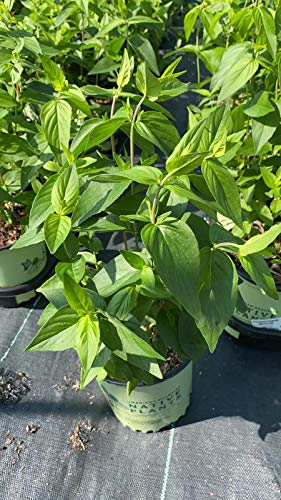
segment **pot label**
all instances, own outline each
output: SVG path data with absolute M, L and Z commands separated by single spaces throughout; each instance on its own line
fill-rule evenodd
M 265 320 L 259 319 L 252 319 L 251 322 L 252 326 L 259 328 L 271 329 L 281 331 L 281 318 L 279 317 L 280 318 L 263 319 Z

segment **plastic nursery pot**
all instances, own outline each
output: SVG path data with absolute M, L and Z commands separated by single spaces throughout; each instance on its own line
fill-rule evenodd
M 45 242 L 41 242 L 24 248 L 16 249 L 12 249 L 12 245 L 0 247 L 0 306 L 9 307 L 15 307 L 29 300 L 35 296 L 37 287 L 40 286 L 50 273 L 54 266 L 54 258 L 47 254 Z
M 242 281 L 239 286 L 239 290 L 247 307 L 246 310 L 241 310 L 237 306 L 228 326 L 226 327 L 226 331 L 233 336 L 237 338 L 241 336 L 251 337 L 257 340 L 262 339 L 281 340 L 281 290 L 278 288 L 279 300 L 275 300 L 267 296 L 264 291 L 253 282 L 245 272 L 237 271 Z
M 99 384 L 114 414 L 121 423 L 135 431 L 149 432 L 150 431 L 157 431 L 175 422 L 185 414 L 186 410 L 190 403 L 190 397 L 192 390 L 192 361 L 187 360 L 178 368 L 165 375 L 163 380 L 157 381 L 152 385 L 147 385 L 139 384 L 132 392 L 130 396 L 127 395 L 126 384 L 110 379 L 106 379 Z

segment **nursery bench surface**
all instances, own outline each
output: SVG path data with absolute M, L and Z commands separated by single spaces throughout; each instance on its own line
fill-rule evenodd
M 174 427 L 158 433 L 135 433 L 121 425 L 112 414 L 97 385 L 93 382 L 83 391 L 76 390 L 79 373 L 75 353 L 24 353 L 24 349 L 36 333 L 38 319 L 45 301 L 41 298 L 29 305 L 16 309 L 0 309 L 0 349 L 1 367 L 24 373 L 32 380 L 30 391 L 18 404 L 1 405 L 0 422 L 0 500 L 131 500 L 186 500 L 280 500 L 281 466 L 281 353 L 246 347 L 224 334 L 215 355 L 206 354 L 195 366 L 193 392 L 191 405 L 185 416 Z

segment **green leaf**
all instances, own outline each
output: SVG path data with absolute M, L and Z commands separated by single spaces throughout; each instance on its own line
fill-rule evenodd
M 276 300 L 279 300 L 279 295 L 276 289 L 276 285 L 269 269 L 262 255 L 258 254 L 244 256 L 239 256 L 240 261 L 242 266 L 255 283 L 262 288 L 267 295 Z
M 159 75 L 159 72 L 157 63 L 157 59 L 152 45 L 150 41 L 145 37 L 135 33 L 134 35 L 129 37 L 128 41 L 133 49 L 140 58 L 141 60 L 146 62 L 151 71 L 153 71 L 157 75 Z
M 56 158 L 60 161 L 62 152 L 62 145 L 68 148 L 70 137 L 70 133 L 72 110 L 68 102 L 58 99 L 47 102 L 41 110 L 41 119 L 44 132 L 47 140 Z
M 79 319 L 79 317 L 76 312 L 68 306 L 65 306 L 58 310 L 41 328 L 36 336 L 26 349 L 26 351 L 32 352 L 41 351 L 62 351 L 68 349 L 75 348 L 76 342 L 76 325 Z
M 98 376 L 98 375 L 111 357 L 111 350 L 109 349 L 102 343 L 100 346 L 99 351 L 89 371 L 81 370 L 80 384 L 80 388 L 82 389 L 86 387 L 94 378 Z
M 191 229 L 183 222 L 180 220 L 173 222 L 166 222 L 160 225 L 149 224 L 142 229 L 142 238 L 145 245 L 152 257 L 157 271 L 164 283 L 177 299 L 191 315 L 198 318 L 200 315 L 200 307 L 198 290 L 199 264 L 199 251 L 197 241 Z
M 252 122 L 252 133 L 254 145 L 255 153 L 258 154 L 262 148 L 271 138 L 276 130 L 277 126 L 273 123 L 268 125 L 261 122 L 253 119 Z
M 81 255 L 79 255 L 77 259 L 75 261 L 70 263 L 66 262 L 59 262 L 56 266 L 56 273 L 62 281 L 64 275 L 67 274 L 77 283 L 81 281 L 84 276 L 85 272 L 86 264 L 85 258 Z
M 128 20 L 128 25 L 143 24 L 161 24 L 161 21 L 157 20 L 147 16 L 141 15 L 137 15 L 130 17 Z
M 208 346 L 205 340 L 197 326 L 193 318 L 185 312 L 181 312 L 178 319 L 178 340 L 180 347 L 189 358 L 195 361 L 203 354 Z
M 92 113 L 91 109 L 80 88 L 79 88 L 74 85 L 68 89 L 67 93 L 64 94 L 66 99 L 80 110 L 86 115 L 90 118 L 92 117 Z
M 125 48 L 123 55 L 123 56 L 117 78 L 117 85 L 119 89 L 121 89 L 129 83 L 131 76 L 131 62 L 127 51 Z
M 67 302 L 64 295 L 64 290 L 63 283 L 59 277 L 55 274 L 50 278 L 37 289 L 38 292 L 43 294 L 49 302 L 53 304 L 57 310 L 67 305 Z
M 130 354 L 135 356 L 149 358 L 164 359 L 161 355 L 152 348 L 151 345 L 136 334 L 131 330 L 125 326 L 125 324 L 120 321 L 116 318 L 108 314 L 106 316 L 108 320 L 116 329 L 120 340 L 122 345 L 122 351 L 127 354 Z
M 260 234 L 249 239 L 245 244 L 240 247 L 239 252 L 239 256 L 245 257 L 245 256 L 261 252 L 267 248 L 270 244 L 276 240 L 281 233 L 281 223 L 279 223 L 274 225 L 267 231 L 262 234 Z
M 240 198 L 237 185 L 233 177 L 227 168 L 214 159 L 210 159 L 203 163 L 202 168 L 202 172 L 207 184 L 219 207 L 219 211 L 224 215 L 232 220 L 241 228 L 242 222 L 242 216 Z
M 63 72 L 62 71 L 54 62 L 47 57 L 45 56 L 41 56 L 41 60 L 43 65 L 44 71 L 49 81 L 57 92 L 60 92 L 66 89 L 68 83 Z
M 249 43 L 232 44 L 224 53 L 218 70 L 215 74 L 212 79 L 211 85 L 212 89 L 222 88 L 218 97 L 219 101 L 223 101 L 245 86 L 245 85 L 252 77 L 256 72 L 258 70 L 259 64 L 257 60 L 255 60 Z
M 76 337 L 76 349 L 82 365 L 83 372 L 83 376 L 86 378 L 98 353 L 100 341 L 100 332 L 99 323 L 98 319 L 96 315 L 87 315 L 80 318 L 77 324 Z
M 11 251 L 17 249 L 30 246 L 30 245 L 34 245 L 40 242 L 44 241 L 44 233 L 42 229 L 39 232 L 38 228 L 29 227 L 13 245 Z
M 208 248 L 203 248 L 200 252 L 201 259 L 200 272 L 200 297 L 202 316 L 195 321 L 197 325 L 206 341 L 211 352 L 215 350 L 219 337 L 223 331 L 234 311 L 237 302 L 238 284 L 238 279 L 236 270 L 234 264 L 227 254 L 219 250 L 215 250 Z
M 45 239 L 48 247 L 51 253 L 55 253 L 64 241 L 68 235 L 70 231 L 71 227 L 71 220 L 69 217 L 51 213 L 45 221 L 44 225 L 44 229 Z
M 49 303 L 42 312 L 38 321 L 37 320 L 37 325 L 41 326 L 40 327 L 44 325 L 46 322 L 48 320 L 56 313 L 58 309 L 51 303 Z
M 9 162 L 12 156 L 13 162 L 28 159 L 35 154 L 34 150 L 31 148 L 26 140 L 13 134 L 3 133 L 5 132 L 0 132 L 0 153 L 2 157 L 7 155 Z
M 64 274 L 63 279 L 64 288 L 65 296 L 70 306 L 77 311 L 80 316 L 89 314 L 94 311 L 94 306 L 89 296 L 86 291 L 75 282 L 68 274 Z
M 127 121 L 125 117 L 117 118 L 119 117 L 105 120 L 95 118 L 88 120 L 83 124 L 73 140 L 70 149 L 76 157 L 83 152 L 87 151 L 91 148 L 100 144 L 105 141 L 109 138 Z
M 146 166 L 136 166 L 131 169 L 122 171 L 117 174 L 117 177 L 128 179 L 137 182 L 141 184 L 149 185 L 153 185 L 158 184 L 162 177 L 162 171 L 154 167 Z
M 137 269 L 141 270 L 144 268 L 145 264 L 145 262 L 141 255 L 139 253 L 127 250 L 120 250 L 121 255 L 123 256 L 125 260 L 129 263 L 129 265 L 135 269 Z
M 162 151 L 163 151 L 165 155 L 169 155 L 174 149 L 178 143 L 180 139 L 179 133 L 170 120 L 161 113 L 148 111 L 141 114 L 135 125 L 135 129 L 141 136 L 155 145 Z
M 51 202 L 53 208 L 58 214 L 62 215 L 66 215 L 72 212 L 76 204 L 78 198 L 79 190 L 79 184 L 78 177 L 75 166 L 69 166 L 62 172 L 56 180 L 52 189 Z
M 6 91 L 2 89 L 0 89 L 0 107 L 4 108 L 8 108 L 15 107 L 16 105 L 16 101 L 14 97 L 12 96 Z
M 189 172 L 189 162 L 193 160 L 189 155 L 201 153 L 212 152 L 222 140 L 226 141 L 226 134 L 231 125 L 231 119 L 230 110 L 227 105 L 216 106 L 216 108 L 208 114 L 207 118 L 203 119 L 199 122 L 184 135 L 167 161 L 166 167 L 168 171 L 181 167 L 181 163 L 177 164 L 175 161 L 177 158 L 187 156 L 187 158 L 183 160 L 183 167 L 186 161 Z
M 172 172 L 176 176 L 187 174 L 191 172 L 202 163 L 203 160 L 208 156 L 210 152 L 195 153 L 192 153 L 175 158 L 172 160 L 168 159 L 166 166 L 168 172 Z
M 104 266 L 101 271 L 96 274 L 93 280 L 95 284 L 99 294 L 105 297 L 110 296 L 122 288 L 135 282 L 140 279 L 141 273 L 141 269 L 134 269 L 125 259 L 122 255 L 120 255 L 114 259 Z
M 88 72 L 88 75 L 106 74 L 118 69 L 119 65 L 119 64 L 114 61 L 109 57 L 105 56 L 94 65 L 92 69 Z
M 197 5 L 186 14 L 184 18 L 184 27 L 186 42 L 188 42 L 190 37 L 196 21 L 200 12 L 200 7 L 201 6 Z
M 74 225 L 80 224 L 93 215 L 100 213 L 110 206 L 127 188 L 130 184 L 130 182 L 126 181 L 118 183 L 97 182 L 93 181 L 89 185 L 79 198 L 79 199 L 72 216 L 72 221 Z
M 248 116 L 254 118 L 261 117 L 266 115 L 275 110 L 275 108 L 271 102 L 271 94 L 267 91 L 262 91 L 257 93 L 251 101 L 244 106 L 244 113 Z
M 135 306 L 138 294 L 135 286 L 128 286 L 118 291 L 111 299 L 107 307 L 107 310 L 109 314 L 117 317 L 120 321 L 124 321 Z
M 275 30 L 275 23 L 270 10 L 267 8 L 263 6 L 257 8 L 260 15 L 261 21 L 266 35 L 268 51 L 269 51 L 273 59 L 276 57 L 277 45 L 277 40 Z
M 161 90 L 161 85 L 158 79 L 152 73 L 149 68 L 147 63 L 143 62 L 138 67 L 136 75 L 136 85 L 138 90 L 146 97 L 152 100 L 156 100 Z
M 51 203 L 51 196 L 53 187 L 59 175 L 52 175 L 43 185 L 36 195 L 32 204 L 29 218 L 29 222 L 30 226 L 34 228 L 39 226 L 53 210 Z

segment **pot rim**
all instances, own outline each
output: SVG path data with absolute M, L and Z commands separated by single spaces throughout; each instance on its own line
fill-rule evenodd
M 142 382 L 138 383 L 137 387 L 144 387 L 144 386 L 148 387 L 162 383 L 180 373 L 188 364 L 192 362 L 192 360 L 188 358 L 186 358 L 181 364 L 180 366 L 174 368 L 165 374 L 163 375 L 163 379 L 158 379 L 154 376 L 154 383 L 150 385 L 145 384 Z M 125 387 L 126 383 L 107 377 L 100 383 L 105 382 Z
M 237 268 L 237 265 L 236 267 L 237 273 L 244 279 L 259 288 L 260 288 L 251 278 L 245 271 Z M 281 286 L 276 284 L 275 283 L 278 292 L 281 293 Z
M 12 247 L 14 243 L 6 245 L 3 246 L 0 246 L 0 253 L 3 249 L 4 250 L 8 249 Z

